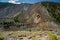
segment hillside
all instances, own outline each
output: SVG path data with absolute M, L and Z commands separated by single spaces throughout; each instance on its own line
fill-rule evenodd
M 22 4 L 24 3 L 20 4 L 16 4 L 6 3 L 0 3 L 0 20 L 9 19 L 11 19 L 15 16 L 19 14 L 23 11 L 26 12 L 29 8 L 31 4 L 26 4 L 28 3 Z
M 42 5 L 46 7 L 47 9 L 47 10 L 51 16 L 56 20 L 53 20 L 60 23 L 60 3 L 48 2 L 42 2 Z
M 17 24 L 22 23 L 26 23 L 31 24 L 27 27 L 30 28 L 31 28 L 31 27 L 35 29 L 39 29 L 42 30 L 40 29 L 47 30 L 55 30 L 60 29 L 60 3 L 50 2 L 38 2 L 40 3 L 30 4 L 24 3 L 20 4 L 16 4 L 4 3 L 0 3 L 1 7 L 0 5 L 0 22 L 2 21 L 5 22 L 3 21 L 8 21 L 13 20 L 14 22 L 15 23 L 19 23 Z M 3 24 L 4 23 L 2 23 L 2 24 Z M 31 25 L 31 26 L 30 27 L 30 25 Z M 1 23 L 0 23 L 0 24 L 1 24 Z
M 59 30 L 60 28 L 60 3 L 50 2 L 43 2 L 39 3 L 33 4 L 25 14 L 23 14 L 23 16 L 18 18 L 21 22 L 21 20 L 27 23 L 29 23 L 33 26 L 30 27 L 34 27 L 32 28 L 37 29 L 50 30 Z M 22 18 L 24 19 L 19 19 Z

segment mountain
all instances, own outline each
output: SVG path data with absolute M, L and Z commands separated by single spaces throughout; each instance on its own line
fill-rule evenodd
M 16 4 L 6 3 L 0 3 L 0 20 L 5 18 L 6 19 L 11 19 L 13 17 L 17 15 L 22 11 L 26 12 L 29 8 L 31 5 L 32 4 L 26 4 L 28 3 L 22 4 L 24 3 L 20 4 Z
M 32 25 L 28 27 L 32 27 L 36 29 L 43 29 L 52 30 L 50 29 L 55 30 L 60 29 L 60 3 L 50 2 L 38 2 L 40 3 L 30 4 L 24 3 L 20 4 L 16 4 L 4 3 L 0 3 L 0 20 L 2 21 L 3 18 L 5 22 L 6 20 L 6 18 L 10 20 L 11 19 L 15 21 L 15 22 L 24 23 L 28 23 Z
M 45 29 L 50 30 L 59 30 L 60 28 L 60 3 L 50 2 L 42 2 L 34 4 L 33 4 L 25 14 L 24 13 L 22 17 L 20 16 L 18 19 L 23 22 L 29 23 L 33 26 L 30 27 L 33 27 L 35 29 L 42 29 L 47 30 Z M 19 19 L 22 18 L 23 18 L 24 19 Z
M 43 29 L 41 28 L 49 30 L 53 29 L 56 30 L 60 28 L 60 3 L 50 2 L 40 2 L 42 3 L 37 3 L 31 6 L 31 7 L 27 13 L 26 11 L 26 15 L 27 15 L 29 16 L 25 16 L 27 20 L 27 22 L 33 24 L 33 27 L 35 27 L 35 29 L 41 29 L 39 28 Z

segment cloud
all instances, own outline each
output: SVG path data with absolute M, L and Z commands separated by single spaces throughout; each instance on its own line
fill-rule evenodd
M 16 4 L 22 4 L 18 1 L 20 0 L 10 0 L 7 2 L 11 3 Z

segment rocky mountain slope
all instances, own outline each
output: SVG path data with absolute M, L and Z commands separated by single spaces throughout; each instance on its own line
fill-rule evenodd
M 48 2 L 39 2 L 41 3 L 31 4 L 14 4 L 4 3 L 0 3 L 1 7 L 0 5 L 0 21 L 2 19 L 6 20 L 3 18 L 9 18 L 7 19 L 12 18 L 15 22 L 24 23 L 29 23 L 33 26 L 28 26 L 30 27 L 34 27 L 36 29 L 45 29 L 49 30 L 54 29 L 55 30 L 60 29 L 60 24 L 59 26 L 60 22 L 60 3 Z
M 27 20 L 28 23 L 31 23 L 35 25 L 33 26 L 37 28 L 35 29 L 39 29 L 42 28 L 40 29 L 45 29 L 49 30 L 50 29 L 51 30 L 52 29 L 56 30 L 60 28 L 59 22 L 60 20 L 60 14 L 59 16 L 60 12 L 60 4 L 59 3 L 49 2 L 43 2 L 41 3 L 37 3 L 32 6 L 26 14 L 27 15 L 28 13 L 28 16 L 25 16 Z M 41 28 L 39 28 L 39 27 L 40 27 Z

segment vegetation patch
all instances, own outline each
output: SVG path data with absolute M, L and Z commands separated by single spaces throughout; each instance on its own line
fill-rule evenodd
M 4 38 L 0 33 L 0 40 L 4 40 Z
M 49 39 L 50 40 L 57 40 L 57 35 L 53 34 L 55 33 L 49 32 L 48 31 Z
M 37 38 L 36 37 L 32 37 L 32 40 L 37 40 Z

